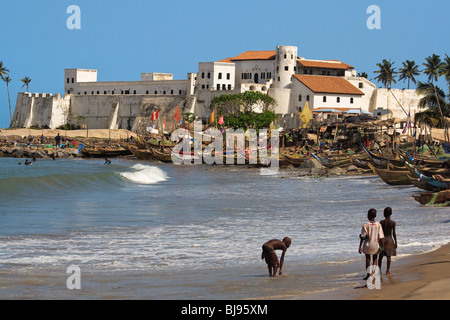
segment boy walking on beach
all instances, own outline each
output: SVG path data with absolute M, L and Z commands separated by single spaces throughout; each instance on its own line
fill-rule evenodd
M 363 253 L 365 254 L 366 270 L 368 270 L 372 257 L 372 265 L 377 267 L 377 259 L 378 255 L 381 251 L 383 243 L 384 235 L 383 230 L 379 222 L 375 222 L 375 220 L 377 211 L 373 208 L 368 211 L 367 217 L 369 221 L 363 225 L 360 236 L 359 254 Z M 363 279 L 366 280 L 371 276 L 367 272 L 367 276 Z
M 384 236 L 384 244 L 382 252 L 379 255 L 379 259 L 378 264 L 381 271 L 382 260 L 385 255 L 387 258 L 387 264 L 386 275 L 390 275 L 391 257 L 397 255 L 396 251 L 397 245 L 396 230 L 395 232 L 396 225 L 395 221 L 391 220 L 392 210 L 389 206 L 384 209 L 384 215 L 385 219 L 380 222 L 383 230 Z
M 279 267 L 279 275 L 282 275 L 282 270 L 284 259 L 285 254 L 291 243 L 291 239 L 289 237 L 285 237 L 282 241 L 275 239 L 269 241 L 265 243 L 262 247 L 262 253 L 261 258 L 265 260 L 268 266 L 269 273 L 270 277 L 275 277 Z M 274 250 L 282 250 L 281 260 L 279 261 L 277 256 Z

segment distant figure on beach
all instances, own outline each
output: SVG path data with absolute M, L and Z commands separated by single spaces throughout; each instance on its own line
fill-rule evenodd
M 279 275 L 282 275 L 282 269 L 284 261 L 285 254 L 287 250 L 291 244 L 291 240 L 289 237 L 285 237 L 282 241 L 275 239 L 269 241 L 265 243 L 262 247 L 262 253 L 261 258 L 265 260 L 268 266 L 269 273 L 270 277 L 275 277 L 277 273 L 279 267 Z M 282 250 L 281 260 L 279 261 L 275 250 Z
M 363 225 L 360 236 L 359 254 L 364 253 L 365 255 L 365 260 L 366 270 L 368 270 L 372 257 L 372 265 L 377 267 L 377 261 L 378 255 L 381 251 L 383 243 L 384 235 L 383 230 L 379 222 L 375 222 L 377 211 L 373 208 L 368 211 L 367 217 L 369 221 Z M 366 280 L 371 276 L 367 272 L 367 276 L 363 279 Z
M 385 219 L 380 222 L 383 230 L 384 236 L 384 242 L 383 251 L 379 254 L 379 258 L 378 265 L 381 271 L 382 260 L 385 255 L 387 258 L 387 264 L 386 275 L 390 275 L 391 257 L 397 255 L 396 248 L 397 250 L 397 240 L 395 228 L 396 228 L 396 221 L 391 220 L 392 210 L 389 206 L 384 209 L 384 215 Z
M 112 163 L 109 159 L 105 158 L 105 162 L 104 165 L 110 165 Z
M 55 138 L 56 147 L 58 148 L 59 144 L 60 144 L 61 138 L 59 134 L 59 132 Z

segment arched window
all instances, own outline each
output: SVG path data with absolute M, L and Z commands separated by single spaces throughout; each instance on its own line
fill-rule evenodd
M 297 101 L 302 101 L 302 95 L 299 95 L 299 100 Z
M 340 103 L 340 97 L 337 97 L 337 103 Z
M 310 101 L 310 96 L 308 94 L 306 100 L 309 101 Z
M 350 104 L 353 104 L 354 102 L 354 98 L 352 98 L 354 97 L 350 98 Z
M 325 96 L 324 95 L 323 100 L 324 103 L 327 102 L 327 97 Z

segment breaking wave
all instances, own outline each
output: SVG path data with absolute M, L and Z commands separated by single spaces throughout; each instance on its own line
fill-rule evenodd
M 149 166 L 140 164 L 137 164 L 132 167 L 133 171 L 129 172 L 123 172 L 119 173 L 122 177 L 126 179 L 135 183 L 142 184 L 154 184 L 165 181 L 169 178 L 164 171 L 157 167 L 153 166 Z

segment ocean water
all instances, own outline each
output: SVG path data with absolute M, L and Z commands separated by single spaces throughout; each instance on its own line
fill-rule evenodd
M 331 177 L 325 178 L 300 176 L 296 170 L 281 171 L 275 176 L 260 175 L 260 170 L 244 166 L 179 166 L 152 161 L 113 159 L 112 165 L 104 166 L 104 160 L 38 160 L 30 166 L 18 165 L 19 159 L 0 158 L 0 299 L 208 299 L 293 299 L 309 293 L 329 291 L 339 287 L 360 285 L 365 274 L 363 256 L 358 254 L 359 234 L 370 207 L 378 210 L 377 222 L 383 218 L 383 210 L 387 205 L 393 208 L 392 219 L 397 222 L 398 252 L 398 257 L 429 251 L 449 242 L 450 209 L 446 208 L 423 207 L 411 195 L 422 191 L 412 186 L 393 187 L 385 184 L 376 176 Z M 260 259 L 262 243 L 274 238 L 282 239 L 285 235 L 293 239 L 286 255 L 283 276 L 269 279 L 266 264 Z M 68 267 L 74 265 L 81 270 L 81 290 L 68 290 Z

